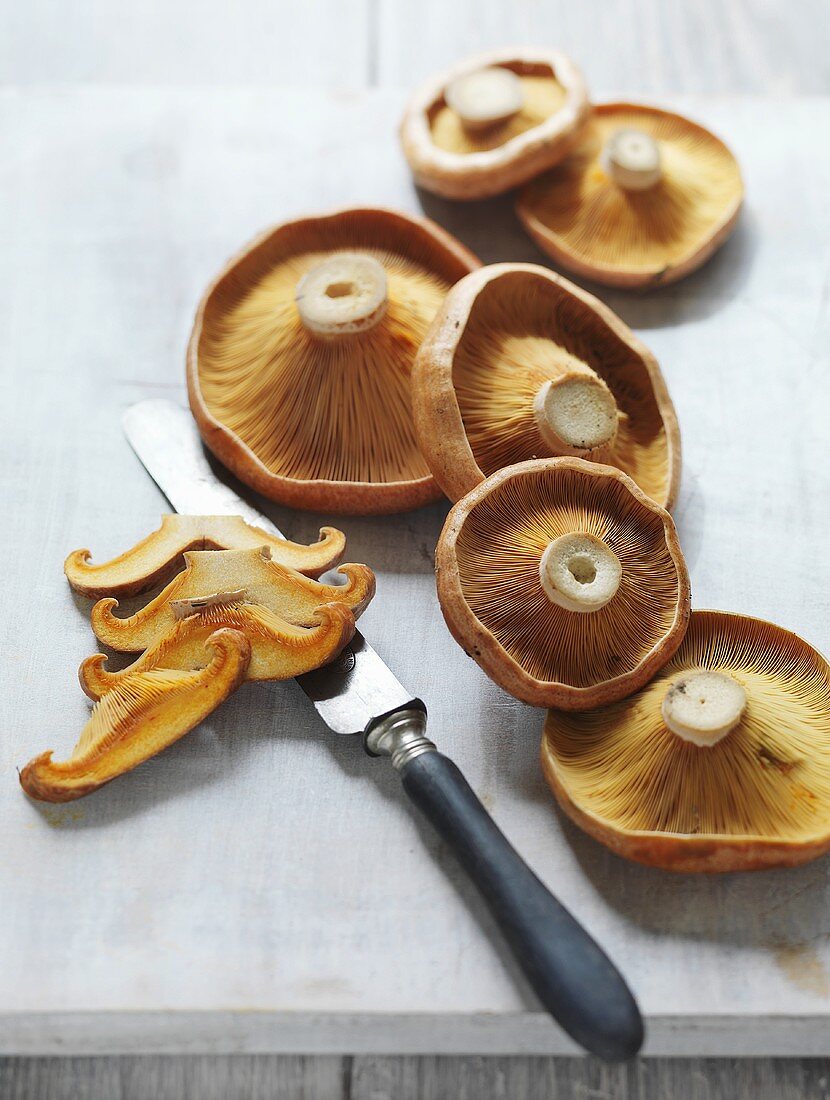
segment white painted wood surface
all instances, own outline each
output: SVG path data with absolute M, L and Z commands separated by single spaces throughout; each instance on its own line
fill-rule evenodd
M 3 622 L 0 769 L 0 1051 L 388 1051 L 556 1053 L 572 1048 L 537 1011 L 448 853 L 409 811 L 388 764 L 367 760 L 357 742 L 328 736 L 295 685 L 251 685 L 170 752 L 85 801 L 62 808 L 37 808 L 16 789 L 14 769 L 42 748 L 69 749 L 87 713 L 74 669 L 95 646 L 81 601 L 73 601 L 60 572 L 65 552 L 85 544 L 101 559 L 127 547 L 155 523 L 163 502 L 121 437 L 118 415 L 134 399 L 161 394 L 182 398 L 183 351 L 193 307 L 203 286 L 227 255 L 260 227 L 293 214 L 352 201 L 421 206 L 392 138 L 403 96 L 391 91 L 341 97 L 306 91 L 87 88 L 0 93 L 0 209 L 4 210 L 0 310 L 0 472 L 8 569 Z M 685 470 L 677 516 L 698 605 L 767 615 L 830 650 L 830 560 L 818 550 L 828 518 L 828 257 L 830 153 L 815 137 L 830 127 L 830 102 L 816 101 L 676 101 L 731 142 L 745 168 L 750 204 L 737 235 L 705 270 L 672 288 L 645 296 L 603 295 L 656 351 L 667 375 L 684 434 Z M 525 858 L 609 949 L 636 989 L 648 1017 L 650 1053 L 829 1054 L 830 938 L 826 860 L 792 871 L 715 878 L 674 877 L 622 862 L 560 819 L 538 773 L 536 758 L 542 716 L 500 693 L 449 639 L 435 601 L 430 556 L 445 510 L 438 506 L 398 518 L 345 520 L 350 558 L 370 562 L 379 573 L 379 596 L 364 619 L 365 632 L 403 680 L 429 703 L 434 738 L 459 764 Z M 540 259 L 502 202 L 459 208 L 423 196 L 424 207 L 488 259 Z M 276 521 L 295 538 L 311 538 L 321 518 L 274 509 Z

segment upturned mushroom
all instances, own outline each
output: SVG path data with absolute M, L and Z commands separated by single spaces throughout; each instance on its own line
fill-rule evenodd
M 207 640 L 207 655 L 198 671 L 152 669 L 127 676 L 97 703 L 70 756 L 64 761 L 53 761 L 51 751 L 44 752 L 28 763 L 20 772 L 20 784 L 30 797 L 47 802 L 65 802 L 85 796 L 167 748 L 211 714 L 243 681 L 250 656 L 250 644 L 243 633 L 223 628 L 213 632 Z
M 674 505 L 680 478 L 680 435 L 676 416 L 657 360 L 614 313 L 595 298 L 544 267 L 512 263 L 487 266 L 465 277 L 449 292 L 418 353 L 413 374 L 413 406 L 418 442 L 440 487 L 455 501 L 502 467 L 537 457 L 576 456 L 613 465 L 628 473 L 649 496 L 668 509 Z
M 399 132 L 403 150 L 417 183 L 428 190 L 451 199 L 472 200 L 499 194 L 528 180 L 561 161 L 573 147 L 589 110 L 585 80 L 572 60 L 558 51 L 523 49 L 477 55 L 428 80 L 414 94 L 405 111 Z
M 156 597 L 130 616 L 122 618 L 112 614 L 119 601 L 105 597 L 92 607 L 91 624 L 96 637 L 104 644 L 121 652 L 141 652 L 160 642 L 178 621 L 198 612 L 241 604 L 256 604 L 289 623 L 301 626 L 316 625 L 318 608 L 327 603 L 343 603 L 357 618 L 375 595 L 375 578 L 371 570 L 362 564 L 344 564 L 337 571 L 348 579 L 344 585 L 323 584 L 270 560 L 269 547 L 256 549 L 219 551 L 189 551 L 184 554 L 185 568 Z
M 723 612 L 695 611 L 683 644 L 655 678 L 635 695 L 607 707 L 573 715 L 549 711 L 541 753 L 544 774 L 562 808 L 581 828 L 624 857 L 673 871 L 737 871 L 804 863 L 830 850 L 830 665 L 803 639 L 768 622 Z
M 706 261 L 734 230 L 743 200 L 744 189 L 738 164 L 727 146 L 707 129 L 680 115 L 656 108 L 625 103 L 597 104 L 574 152 L 552 171 L 539 176 L 524 188 L 517 199 L 517 214 L 539 247 L 569 270 L 609 286 L 634 287 L 671 283 L 695 270 Z
M 446 622 L 455 639 L 495 682 L 515 697 L 533 705 L 584 710 L 629 696 L 667 662 L 681 642 L 690 616 L 689 578 L 671 517 L 618 469 L 570 457 L 520 462 L 489 477 L 453 506 L 439 540 L 436 557 L 437 593 Z
M 389 513 L 414 508 L 441 495 L 415 441 L 410 398 L 410 373 L 416 351 L 451 284 L 479 265 L 474 256 L 433 222 L 388 210 L 356 208 L 288 222 L 263 234 L 232 260 L 209 287 L 198 308 L 188 350 L 188 386 L 191 408 L 206 445 L 243 481 L 270 498 L 295 507 L 347 514 Z
M 341 560 L 345 547 L 345 537 L 337 528 L 321 527 L 319 542 L 308 546 L 291 542 L 247 523 L 238 515 L 195 516 L 173 513 L 162 516 L 160 527 L 127 551 L 109 561 L 97 564 L 90 563 L 90 550 L 84 549 L 73 551 L 65 561 L 65 573 L 72 589 L 92 599 L 110 596 L 119 598 L 139 594 L 169 579 L 178 571 L 182 554 L 189 550 L 220 550 L 268 547 L 273 561 L 315 578 L 333 567 Z

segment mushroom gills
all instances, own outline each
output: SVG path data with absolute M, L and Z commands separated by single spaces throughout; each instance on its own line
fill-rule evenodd
M 641 130 L 632 128 L 623 128 L 614 132 L 605 144 L 601 157 L 601 164 L 606 173 L 619 186 L 627 191 L 645 191 L 656 185 L 661 180 L 662 170 L 660 148 L 658 142 L 649 134 Z
M 524 105 L 525 97 L 521 81 L 515 73 L 502 67 L 493 66 L 483 68 L 456 78 L 446 88 L 444 98 L 448 107 L 456 114 L 467 129 L 475 132 L 504 122 L 518 113 Z
M 700 670 L 677 678 L 669 687 L 662 704 L 662 716 L 668 729 L 682 739 L 701 747 L 710 747 L 730 733 L 740 722 L 747 705 L 747 696 L 744 687 L 731 675 L 720 671 Z
M 619 588 L 622 572 L 620 560 L 605 542 L 593 535 L 585 533 L 565 533 L 549 543 L 540 559 L 539 574 L 542 588 L 551 601 L 566 610 L 578 613 L 588 613 L 599 610 L 612 600 Z
M 315 265 L 298 282 L 295 295 L 296 305 L 303 323 L 309 331 L 318 336 L 333 337 L 367 331 L 375 326 L 385 316 L 388 305 L 388 288 L 386 272 L 378 260 L 371 256 L 359 253 L 339 253 Z

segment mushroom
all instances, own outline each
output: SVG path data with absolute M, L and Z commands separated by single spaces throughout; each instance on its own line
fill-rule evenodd
M 273 560 L 315 578 L 333 567 L 341 560 L 345 547 L 345 536 L 333 527 L 321 527 L 319 543 L 309 546 L 295 543 L 267 532 L 234 515 L 195 516 L 173 513 L 162 516 L 160 527 L 130 549 L 112 560 L 95 565 L 90 563 L 90 552 L 86 549 L 76 550 L 66 558 L 65 573 L 72 588 L 85 596 L 98 599 L 104 596 L 123 597 L 139 594 L 167 580 L 177 572 L 182 553 L 189 550 L 258 548 L 267 544 Z
M 643 491 L 667 509 L 674 505 L 680 478 L 680 439 L 676 415 L 656 359 L 622 322 L 598 300 L 547 269 L 533 265 L 512 263 L 487 266 L 463 278 L 449 293 L 419 351 L 413 374 L 413 406 L 419 443 L 441 488 L 455 501 L 502 467 L 535 457 L 572 455 L 613 464 L 628 473 Z
M 261 606 L 287 622 L 302 626 L 315 625 L 318 621 L 317 613 L 321 605 L 334 602 L 346 604 L 356 619 L 374 596 L 375 578 L 370 568 L 359 564 L 343 564 L 338 571 L 348 579 L 344 585 L 323 584 L 272 561 L 268 546 L 257 549 L 218 551 L 189 551 L 184 554 L 185 568 L 152 600 L 129 617 L 119 618 L 112 613 L 119 603 L 114 597 L 100 600 L 92 607 L 91 624 L 95 635 L 103 644 L 121 652 L 141 652 L 158 643 L 179 620 L 211 608 L 225 608 L 243 603 Z
M 830 849 L 830 665 L 803 639 L 773 624 L 744 616 L 716 611 L 695 611 L 683 644 L 655 678 L 632 697 L 608 707 L 577 715 L 549 712 L 541 752 L 543 771 L 562 808 L 580 827 L 619 854 L 636 861 L 675 871 L 730 871 L 794 865 L 811 860 Z
M 95 706 L 74 749 L 66 761 L 52 761 L 52 751 L 44 752 L 28 763 L 20 773 L 20 783 L 26 793 L 35 799 L 51 802 L 66 802 L 86 795 L 168 747 L 203 720 L 243 682 L 251 648 L 245 635 L 233 630 L 223 629 L 213 632 L 207 640 L 208 660 L 197 672 L 154 669 L 127 676 Z
M 572 149 L 590 109 L 582 73 L 568 57 L 558 51 L 523 49 L 497 52 L 472 57 L 428 81 L 416 91 L 406 109 L 399 132 L 403 150 L 417 183 L 430 191 L 451 199 L 471 200 L 496 195 L 520 184 L 558 163 Z
M 578 274 L 610 286 L 633 287 L 668 283 L 683 277 L 704 263 L 733 231 L 743 199 L 743 185 L 737 161 L 723 142 L 703 127 L 678 114 L 651 107 L 620 103 L 597 105 L 575 151 L 553 171 L 533 180 L 519 195 L 516 212 L 539 247 L 559 263 Z
M 207 659 L 206 644 L 211 635 L 221 627 L 243 632 L 250 644 L 251 654 L 245 680 L 287 680 L 323 666 L 336 658 L 353 637 L 356 623 L 351 609 L 340 603 L 329 603 L 318 608 L 313 615 L 318 624 L 309 628 L 289 623 L 262 606 L 242 603 L 209 606 L 178 621 L 131 665 L 120 671 L 106 671 L 106 655 L 98 653 L 86 659 L 78 670 L 81 687 L 92 699 L 98 699 L 133 675 L 156 668 L 194 670 L 203 667 Z
M 521 462 L 491 475 L 452 508 L 439 540 L 436 557 L 437 593 L 446 622 L 455 639 L 495 682 L 515 697 L 533 705 L 583 710 L 626 697 L 648 680 L 676 652 L 688 623 L 690 595 L 688 574 L 671 517 L 619 470 L 572 457 Z
M 449 286 L 478 265 L 478 259 L 434 223 L 390 210 L 358 208 L 288 222 L 263 234 L 232 260 L 208 289 L 199 306 L 188 349 L 188 385 L 191 408 L 206 444 L 239 478 L 269 498 L 291 506 L 350 514 L 388 513 L 417 507 L 441 495 L 415 442 L 410 399 L 410 372 L 415 353 Z

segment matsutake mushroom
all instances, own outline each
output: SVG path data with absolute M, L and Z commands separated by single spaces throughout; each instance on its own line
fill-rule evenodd
M 316 669 L 334 660 L 353 637 L 356 623 L 351 609 L 341 603 L 329 603 L 318 608 L 314 614 L 318 624 L 311 627 L 298 626 L 284 620 L 263 606 L 241 603 L 209 606 L 178 621 L 131 665 L 120 671 L 106 671 L 106 655 L 98 653 L 86 659 L 78 670 L 81 687 L 92 699 L 97 699 L 138 673 L 157 668 L 191 670 L 203 667 L 207 659 L 206 644 L 211 635 L 220 628 L 229 628 L 243 633 L 249 641 L 252 653 L 244 676 L 248 680 L 286 680 Z
M 581 275 L 611 286 L 631 287 L 669 283 L 690 273 L 706 261 L 733 231 L 743 200 L 743 185 L 738 164 L 725 144 L 703 127 L 673 112 L 625 103 L 596 105 L 575 151 L 554 170 L 538 177 L 524 188 L 517 201 L 517 214 L 540 248 L 565 267 Z
M 830 667 L 825 659 L 801 638 L 768 622 L 724 612 L 695 611 L 683 644 L 655 678 L 635 695 L 611 706 L 576 715 L 549 712 L 540 756 L 545 775 L 564 811 L 582 828 L 616 852 L 633 860 L 674 871 L 729 871 L 793 865 L 809 861 L 830 849 Z
M 512 263 L 487 266 L 461 280 L 449 293 L 417 355 L 413 378 L 413 406 L 419 443 L 441 488 L 456 501 L 489 475 L 508 465 L 536 457 L 575 456 L 615 465 L 629 474 L 646 494 L 668 509 L 674 504 L 680 477 L 680 439 L 676 415 L 656 359 L 613 312 L 592 296 L 543 267 Z
M 345 547 L 345 536 L 333 527 L 322 527 L 318 543 L 308 546 L 291 542 L 245 522 L 242 517 L 234 515 L 196 516 L 172 513 L 162 516 L 160 527 L 127 551 L 107 562 L 91 564 L 89 549 L 76 550 L 66 558 L 65 573 L 72 588 L 83 595 L 97 599 L 104 596 L 123 597 L 141 593 L 167 580 L 178 571 L 181 555 L 187 550 L 257 548 L 268 545 L 273 560 L 315 578 L 333 567 L 341 560 Z
M 561 161 L 573 147 L 590 108 L 583 76 L 571 59 L 558 51 L 521 49 L 474 56 L 428 81 L 415 92 L 404 114 L 400 130 L 402 148 L 418 185 L 450 199 L 472 200 L 497 195 L 524 182 Z
M 324 604 L 336 602 L 347 606 L 356 619 L 372 599 L 375 589 L 375 576 L 366 565 L 346 563 L 337 570 L 347 578 L 347 583 L 340 585 L 323 584 L 271 560 L 268 546 L 257 549 L 218 551 L 189 551 L 184 554 L 185 568 L 152 600 L 129 617 L 120 618 L 112 614 L 119 602 L 112 598 L 102 599 L 92 607 L 91 624 L 95 635 L 103 644 L 121 652 L 141 652 L 158 643 L 179 620 L 210 608 L 246 604 L 259 605 L 289 623 L 309 627 L 318 623 L 318 609 Z
M 199 306 L 188 350 L 188 385 L 191 408 L 206 445 L 242 480 L 270 498 L 295 507 L 350 514 L 387 513 L 414 508 L 440 496 L 415 440 L 410 401 L 410 373 L 416 351 L 451 284 L 479 265 L 475 257 L 433 222 L 388 210 L 359 208 L 288 222 L 260 236 L 229 263 L 207 291 Z
M 74 749 L 66 761 L 53 761 L 51 751 L 42 753 L 27 764 L 20 773 L 20 783 L 26 793 L 36 799 L 51 802 L 66 802 L 88 794 L 168 747 L 203 720 L 243 682 L 250 655 L 250 645 L 244 634 L 234 630 L 220 629 L 212 633 L 206 641 L 208 652 L 204 666 L 195 671 L 153 669 L 126 676 L 95 707 Z
M 437 592 L 445 619 L 455 639 L 496 683 L 517 698 L 534 705 L 582 710 L 625 697 L 642 685 L 670 658 L 682 640 L 689 617 L 690 590 L 687 571 L 671 517 L 619 470 L 573 458 L 557 458 L 519 463 L 492 475 L 453 507 L 440 537 L 436 557 Z

